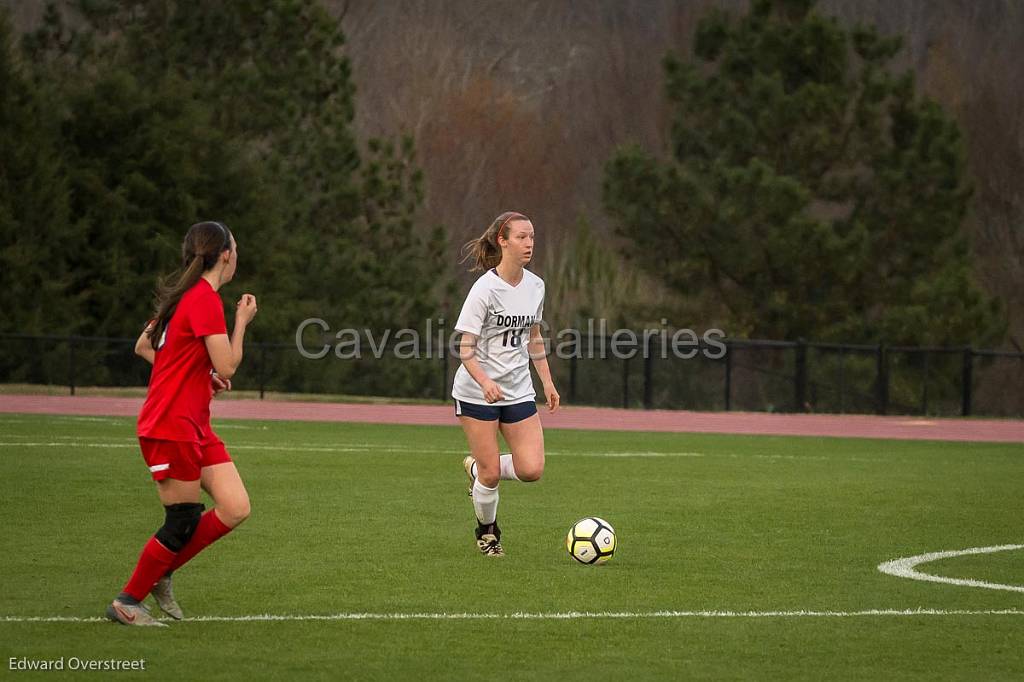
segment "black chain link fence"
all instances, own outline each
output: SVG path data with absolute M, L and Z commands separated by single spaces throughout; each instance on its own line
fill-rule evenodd
M 895 414 L 936 416 L 975 415 L 1024 417 L 1024 353 L 945 347 L 901 347 L 750 340 L 722 340 L 725 350 L 702 342 L 692 347 L 692 357 L 682 358 L 653 343 L 640 343 L 632 357 L 613 357 L 610 338 L 585 339 L 548 359 L 564 401 L 570 404 L 652 409 Z M 303 358 L 295 344 L 247 343 L 244 364 L 233 383 L 238 390 L 308 394 L 336 394 L 447 401 L 458 359 L 437 349 L 412 358 L 409 347 L 386 346 L 373 357 L 364 351 L 362 359 L 340 359 L 331 351 L 320 359 Z M 134 339 L 48 335 L 0 334 L 0 383 L 66 386 L 72 395 L 77 387 L 143 387 L 148 381 L 149 365 L 133 354 Z

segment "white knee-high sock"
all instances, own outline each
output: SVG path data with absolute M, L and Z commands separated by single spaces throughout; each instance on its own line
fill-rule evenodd
M 513 455 L 510 453 L 500 455 L 500 480 L 519 480 L 516 474 L 513 462 Z
M 499 480 L 519 480 L 515 472 L 512 453 L 500 454 L 499 460 L 500 466 L 500 471 Z M 474 461 L 471 467 L 471 473 L 474 479 L 477 477 L 478 473 L 477 463 Z
M 496 511 L 499 499 L 498 487 L 490 488 L 481 484 L 479 480 L 475 480 L 473 486 L 473 504 L 479 524 L 486 525 L 494 523 L 496 518 Z

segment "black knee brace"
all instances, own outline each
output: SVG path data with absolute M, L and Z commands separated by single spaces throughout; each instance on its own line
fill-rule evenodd
M 170 551 L 177 553 L 186 545 L 195 532 L 205 507 L 200 503 L 178 503 L 180 504 L 165 505 L 166 515 L 164 525 L 156 532 L 155 537 Z

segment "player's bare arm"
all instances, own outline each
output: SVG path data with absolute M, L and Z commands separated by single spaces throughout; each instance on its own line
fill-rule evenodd
M 536 371 L 542 382 L 543 389 L 545 394 L 546 404 L 550 412 L 555 412 L 560 404 L 560 397 L 555 387 L 547 359 L 545 339 L 543 337 L 540 324 L 535 324 L 530 328 L 529 353 Z
M 255 297 L 251 294 L 243 294 L 237 305 L 235 324 L 230 339 L 227 334 L 218 334 L 205 337 L 206 346 L 215 371 L 221 378 L 229 380 L 233 377 L 243 358 L 243 347 L 246 328 L 257 312 L 257 305 Z

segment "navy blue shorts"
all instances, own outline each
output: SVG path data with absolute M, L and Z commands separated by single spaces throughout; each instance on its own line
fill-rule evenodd
M 527 419 L 537 413 L 536 402 L 532 399 L 516 404 L 497 406 L 471 403 L 455 399 L 455 416 L 464 416 L 483 421 L 491 421 L 498 420 L 502 423 L 511 424 Z

